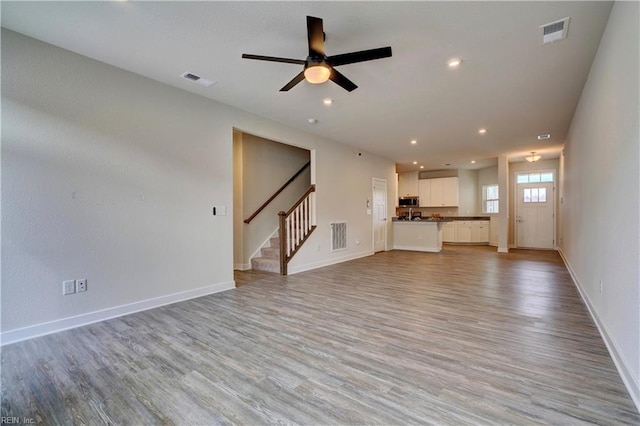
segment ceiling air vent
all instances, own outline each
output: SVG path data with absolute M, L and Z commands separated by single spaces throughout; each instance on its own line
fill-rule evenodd
M 540 30 L 541 44 L 545 44 L 552 43 L 566 39 L 568 30 L 570 17 L 566 17 L 566 18 L 543 25 L 539 27 Z
M 209 87 L 216 83 L 214 82 L 216 81 L 211 81 L 201 77 L 191 72 L 187 71 L 180 75 L 180 77 L 184 78 L 191 81 L 206 87 Z

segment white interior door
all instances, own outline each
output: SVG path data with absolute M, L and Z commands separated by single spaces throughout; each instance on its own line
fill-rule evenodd
M 387 184 L 386 180 L 380 179 L 373 179 L 373 230 L 374 252 L 384 251 L 386 249 L 387 221 Z M 367 208 L 371 208 L 368 205 Z
M 554 248 L 554 204 L 555 196 L 553 183 L 521 183 L 517 184 L 517 203 L 516 228 L 517 246 L 524 248 L 539 248 L 550 249 Z

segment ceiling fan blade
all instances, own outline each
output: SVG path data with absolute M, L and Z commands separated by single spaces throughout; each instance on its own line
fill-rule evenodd
M 338 71 L 332 67 L 331 73 L 329 79 L 331 80 L 346 90 L 350 92 L 356 89 L 358 86 Z
M 305 60 L 292 59 L 288 58 L 283 58 L 267 56 L 248 54 L 242 54 L 242 58 L 246 59 L 250 59 L 267 61 L 294 64 L 303 65 L 305 64 Z
M 324 43 L 323 20 L 320 18 L 313 17 L 311 16 L 307 16 L 307 29 L 308 35 L 309 57 L 325 57 Z
M 305 76 L 304 75 L 304 71 L 302 71 L 283 87 L 279 90 L 282 91 L 288 91 L 303 80 L 304 80 Z
M 391 57 L 392 55 L 391 47 L 380 48 L 367 50 L 331 56 L 326 59 L 327 63 L 332 66 L 336 66 L 378 59 L 382 58 Z

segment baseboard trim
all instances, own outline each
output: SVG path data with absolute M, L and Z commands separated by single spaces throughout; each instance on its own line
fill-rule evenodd
M 618 351 L 614 342 L 610 337 L 605 325 L 601 323 L 594 307 L 585 291 L 561 248 L 558 248 L 558 252 L 563 260 L 577 289 L 589 312 L 604 342 L 620 376 L 639 412 L 640 410 L 640 384 L 635 379 L 623 358 Z
M 326 259 L 317 262 L 313 262 L 308 264 L 295 266 L 289 265 L 288 274 L 290 275 L 315 269 L 356 259 L 373 255 L 375 251 L 371 250 L 371 251 L 356 253 L 351 255 L 338 258 Z
M 0 333 L 0 346 L 6 345 L 86 325 L 142 311 L 207 295 L 229 290 L 235 288 L 234 280 L 204 287 L 145 300 L 131 303 L 75 316 L 61 319 Z
M 441 247 L 424 247 L 404 246 L 394 246 L 393 249 L 396 250 L 414 251 L 423 252 L 433 252 L 437 253 L 442 251 Z
M 234 264 L 234 270 L 246 271 L 251 269 L 251 264 L 249 263 L 245 263 L 247 264 Z

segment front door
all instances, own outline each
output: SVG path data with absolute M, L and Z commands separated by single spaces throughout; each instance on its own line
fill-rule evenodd
M 530 248 L 554 249 L 554 202 L 555 198 L 554 189 L 554 184 L 551 182 L 537 182 L 535 183 L 517 183 L 517 189 L 518 193 L 517 200 L 516 229 L 517 247 Z
M 387 211 L 387 184 L 386 180 L 373 178 L 373 229 L 374 252 L 384 251 L 386 249 Z M 371 206 L 367 206 L 367 209 L 371 209 Z

